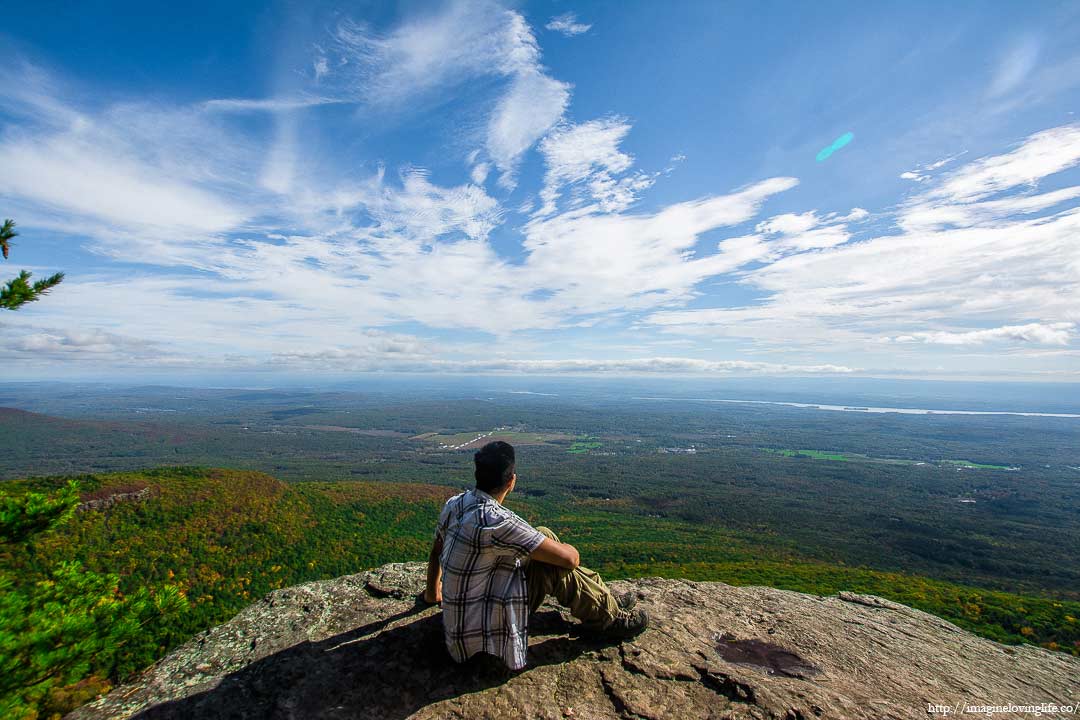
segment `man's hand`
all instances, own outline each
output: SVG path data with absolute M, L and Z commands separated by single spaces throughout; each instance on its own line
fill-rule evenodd
M 433 543 L 429 557 L 426 587 L 422 597 L 424 601 L 430 604 L 441 604 L 442 600 L 442 584 L 441 580 L 442 574 L 440 562 L 440 556 L 443 546 L 443 542 L 441 536 L 437 536 Z

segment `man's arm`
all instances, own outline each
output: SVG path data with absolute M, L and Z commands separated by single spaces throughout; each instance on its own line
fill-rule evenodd
M 537 561 L 569 569 L 576 569 L 580 564 L 580 556 L 576 548 L 571 545 L 545 537 L 544 542 L 529 554 L 530 560 Z
M 441 577 L 442 572 L 440 560 L 443 544 L 443 540 L 441 536 L 436 536 L 429 556 L 427 574 L 427 584 L 424 593 L 424 600 L 431 604 L 441 603 L 442 599 Z

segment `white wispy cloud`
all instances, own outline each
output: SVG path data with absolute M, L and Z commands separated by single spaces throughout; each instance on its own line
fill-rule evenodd
M 1045 130 L 1032 135 L 1013 151 L 1000 155 L 987 157 L 971 162 L 949 175 L 939 186 L 928 193 L 928 198 L 947 200 L 953 202 L 972 202 L 1020 186 L 1033 186 L 1040 180 L 1074 166 L 1080 161 L 1080 124 L 1071 124 Z
M 905 179 L 912 180 L 918 182 L 926 182 L 931 180 L 933 176 L 932 173 L 967 153 L 964 151 L 915 168 L 914 170 L 904 172 L 898 177 Z
M 845 218 L 819 218 L 816 212 L 812 211 L 797 214 L 790 213 L 774 217 L 757 225 L 755 229 L 760 234 L 768 236 L 769 248 L 769 256 L 775 258 L 793 251 L 801 252 L 818 248 L 829 248 L 846 242 L 851 238 L 846 226 L 850 222 L 857 222 L 863 218 L 865 211 L 856 207 Z
M 312 69 L 314 78 L 317 83 L 319 81 L 330 72 L 329 62 L 326 56 L 320 52 L 312 63 Z
M 205 371 L 237 370 L 260 371 L 309 371 L 354 372 L 381 371 L 429 373 L 587 374 L 788 375 L 851 374 L 859 369 L 839 364 L 809 364 L 740 360 L 711 360 L 691 357 L 663 356 L 620 358 L 566 358 L 508 357 L 500 353 L 491 358 L 489 343 L 471 350 L 484 350 L 485 358 L 451 357 L 462 353 L 462 345 L 448 346 L 412 335 L 369 329 L 351 333 L 348 344 L 328 344 L 313 348 L 310 344 L 287 347 L 264 347 L 265 352 L 254 354 L 243 344 L 233 346 L 234 352 L 214 352 L 213 344 L 184 349 L 182 342 L 159 343 L 101 330 L 72 331 L 30 326 L 15 329 L 13 340 L 0 349 L 0 357 L 10 361 L 31 360 L 40 364 L 69 364 L 73 362 L 101 362 L 104 357 L 112 367 L 190 369 Z M 289 346 L 288 340 L 276 344 Z
M 10 356 L 17 356 L 21 354 L 38 357 L 67 356 L 75 354 L 139 356 L 156 355 L 155 344 L 147 341 L 97 329 L 87 330 L 47 329 L 18 335 L 4 347 Z
M 992 223 L 1008 218 L 1036 213 L 1070 201 L 1080 196 L 1080 187 L 1070 187 L 1041 194 L 1013 196 L 997 200 L 968 203 L 933 202 L 919 201 L 910 203 L 903 211 L 899 219 L 900 226 L 909 231 L 928 231 L 953 227 L 970 227 Z
M 576 14 L 572 12 L 568 12 L 554 17 L 545 25 L 546 29 L 558 32 L 568 37 L 572 37 L 578 35 L 586 33 L 591 29 L 592 25 L 579 22 Z
M 1075 335 L 1076 327 L 1074 323 L 1068 322 L 1046 324 L 1036 323 L 957 332 L 947 331 L 933 331 L 919 332 L 887 338 L 885 341 L 899 343 L 921 343 L 943 345 L 975 345 L 1001 341 L 1053 345 L 1068 345 Z
M 136 230 L 152 233 L 164 230 L 189 234 L 222 232 L 239 226 L 255 214 L 245 188 L 254 178 L 249 140 L 231 133 L 198 109 L 146 103 L 119 103 L 94 113 L 70 107 L 62 97 L 47 97 L 49 90 L 61 91 L 62 85 L 42 68 L 26 64 L 21 75 L 8 71 L 0 74 L 0 90 L 35 99 L 21 107 L 19 125 L 6 127 L 0 138 L 0 160 L 6 168 L 0 180 L 0 194 L 26 213 L 55 222 L 101 224 L 111 230 Z
M 293 188 L 299 161 L 299 120 L 294 113 L 281 113 L 275 119 L 274 136 L 259 178 L 262 187 L 276 194 L 289 194 Z
M 542 64 L 540 47 L 532 30 L 521 14 L 487 0 L 449 2 L 438 12 L 405 21 L 388 32 L 380 33 L 361 23 L 343 21 L 335 32 L 336 50 L 347 62 L 343 71 L 334 73 L 339 91 L 357 101 L 399 105 L 423 93 L 446 92 L 474 78 L 502 78 L 506 83 L 486 122 L 486 135 L 483 145 L 489 159 L 500 172 L 500 185 L 513 188 L 519 159 L 562 118 L 569 103 L 571 86 L 550 76 Z
M 649 316 L 647 323 L 670 332 L 746 338 L 766 343 L 865 351 L 886 326 L 904 329 L 887 335 L 903 344 L 1066 343 L 1073 341 L 1072 325 L 1080 316 L 1080 248 L 1073 240 L 1080 229 L 1079 187 L 1067 187 L 1043 194 L 1024 194 L 1044 178 L 1080 163 L 1080 128 L 1070 124 L 1033 134 L 1011 152 L 975 160 L 942 177 L 937 184 L 899 207 L 896 218 L 901 232 L 851 241 L 817 251 L 791 253 L 743 274 L 742 281 L 766 295 L 752 306 L 662 311 Z M 782 229 L 814 231 L 811 216 L 783 217 Z M 947 320 L 952 330 L 926 330 Z M 984 329 L 991 320 L 999 321 L 990 330 Z
M 483 186 L 487 179 L 490 169 L 490 165 L 487 163 L 478 163 L 473 166 L 470 172 L 470 178 L 475 185 L 479 186 Z
M 229 229 L 243 222 L 247 213 L 242 206 L 224 201 L 214 194 L 194 184 L 172 179 L 143 162 L 122 152 L 109 153 L 79 134 L 45 137 L 19 137 L 0 140 L 0 163 L 6 168 L 0 179 L 0 193 L 15 195 L 47 207 L 57 208 L 128 226 L 166 226 L 171 228 L 216 231 Z
M 1035 37 L 1025 37 L 1014 44 L 1004 55 L 999 63 L 987 92 L 989 98 L 996 98 L 1004 95 L 1019 87 L 1028 77 L 1036 65 L 1040 49 L 1040 42 Z
M 500 99 L 489 121 L 486 148 L 496 167 L 501 171 L 500 184 L 511 189 L 516 184 L 515 170 L 520 157 L 527 150 L 561 119 L 570 100 L 570 86 L 537 71 L 527 71 L 516 74 L 507 93 Z
M 561 313 L 577 316 L 645 309 L 688 299 L 694 286 L 705 278 L 729 272 L 746 261 L 722 246 L 715 252 L 697 255 L 692 251 L 703 233 L 723 227 L 735 225 L 754 217 L 767 198 L 796 186 L 794 178 L 771 178 L 733 193 L 670 205 L 655 213 L 635 214 L 602 211 L 599 205 L 586 206 L 550 216 L 537 216 L 524 225 L 524 246 L 528 256 L 524 267 L 538 287 L 555 292 L 545 305 L 559 308 Z
M 313 96 L 300 96 L 290 97 L 284 96 L 265 98 L 218 98 L 203 102 L 201 106 L 207 110 L 226 113 L 267 112 L 281 112 L 325 105 L 331 105 L 349 102 L 344 99 Z
M 567 359 L 513 359 L 447 360 L 435 358 L 393 359 L 381 355 L 374 358 L 367 353 L 342 350 L 274 356 L 275 360 L 293 367 L 298 364 L 330 369 L 389 369 L 400 372 L 498 373 L 554 375 L 577 374 L 679 374 L 712 375 L 746 374 L 781 375 L 850 374 L 858 369 L 840 365 L 807 365 L 744 361 L 715 361 L 681 357 L 655 357 L 614 360 L 581 358 Z
M 814 211 L 803 213 L 788 213 L 776 216 L 757 224 L 756 229 L 759 233 L 772 234 L 794 235 L 808 231 L 821 223 Z
M 556 204 L 565 187 L 577 186 L 588 192 L 589 198 L 579 194 L 573 205 L 579 206 L 590 200 L 596 203 L 601 211 L 611 212 L 624 210 L 634 203 L 641 192 L 653 184 L 655 178 L 639 171 L 628 175 L 624 174 L 633 166 L 634 158 L 621 150 L 620 145 L 632 127 L 626 120 L 619 118 L 608 118 L 576 124 L 567 124 L 554 129 L 540 144 L 539 149 L 545 161 L 546 169 L 544 187 L 539 194 L 544 205 L 537 211 L 539 215 L 550 215 L 556 211 Z
M 437 238 L 453 233 L 458 233 L 472 240 L 483 240 L 498 223 L 503 212 L 499 204 L 476 184 L 465 184 L 455 187 L 444 187 L 433 184 L 424 170 L 412 168 L 405 171 L 400 178 L 400 184 L 387 182 L 384 170 L 380 172 L 366 184 L 358 189 L 348 201 L 350 206 L 362 207 L 372 215 L 377 225 L 368 230 L 367 239 L 376 243 L 380 252 L 392 250 L 395 242 L 407 240 L 409 249 L 416 249 L 433 243 Z
M 490 76 L 510 76 L 539 70 L 541 52 L 532 30 L 521 14 L 488 0 L 459 0 L 444 4 L 438 10 L 409 17 L 388 30 L 379 31 L 362 22 L 344 19 L 335 27 L 332 52 L 338 55 L 336 74 L 342 76 L 333 87 L 357 93 L 357 99 L 380 102 L 399 101 L 436 88 L 448 88 L 477 77 Z
M 202 206 L 154 216 L 154 232 L 146 232 L 138 203 L 145 188 L 132 195 L 131 211 L 102 219 L 111 222 L 91 229 L 97 251 L 162 267 L 211 273 L 211 279 L 182 276 L 122 281 L 70 279 L 62 296 L 42 313 L 91 326 L 99 321 L 91 307 L 107 304 L 114 325 L 162 342 L 215 344 L 205 338 L 228 338 L 237 352 L 260 353 L 282 345 L 323 345 L 335 335 L 395 322 L 417 322 L 436 328 L 473 328 L 501 334 L 530 329 L 551 329 L 616 312 L 660 306 L 688 296 L 697 282 L 741 262 L 736 252 L 720 251 L 695 257 L 692 249 L 703 232 L 749 220 L 768 197 L 795 185 L 793 178 L 768 180 L 735 193 L 676 204 L 649 214 L 624 214 L 631 199 L 620 200 L 608 185 L 634 177 L 631 157 L 617 148 L 630 127 L 623 121 L 608 120 L 565 127 L 547 146 L 554 186 L 581 183 L 593 201 L 532 221 L 525 226 L 524 262 L 514 263 L 496 253 L 487 236 L 502 222 L 503 208 L 475 182 L 449 187 L 434 184 L 424 170 L 413 168 L 388 178 L 385 172 L 297 200 L 320 225 L 309 233 L 282 233 L 260 228 L 239 237 L 221 233 L 242 220 L 239 216 L 189 232 L 187 217 L 212 218 Z M 556 150 L 581 140 L 582 134 L 611 137 L 584 167 L 570 168 L 568 156 Z M 212 164 L 187 175 L 212 185 L 231 163 L 219 167 Z M 259 337 L 238 343 L 231 328 L 250 327 L 250 318 L 259 317 Z M 138 170 L 152 180 L 166 175 L 157 163 L 146 163 Z M 260 152 L 251 152 L 248 177 L 259 177 Z M 67 212 L 77 212 L 85 199 L 58 198 Z M 156 145 L 148 127 L 137 133 L 140 143 Z M 266 211 L 271 202 L 256 195 L 256 205 Z M 125 124 L 114 131 L 124 135 L 130 128 Z M 357 225 L 346 218 L 364 217 Z

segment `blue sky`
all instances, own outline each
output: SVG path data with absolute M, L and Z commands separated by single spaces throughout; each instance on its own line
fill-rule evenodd
M 820 375 L 1077 380 L 1080 373 L 1080 8 L 1074 3 L 537 3 L 89 3 L 18 3 L 6 11 L 0 70 L 0 215 L 16 218 L 21 232 L 4 271 L 67 272 L 67 280 L 45 299 L 0 317 L 7 379 L 192 375 L 335 376 L 369 371 L 738 375 Z M 820 162 L 818 152 L 849 131 L 855 139 Z

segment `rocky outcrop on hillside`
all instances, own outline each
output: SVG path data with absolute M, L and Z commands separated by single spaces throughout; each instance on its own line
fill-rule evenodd
M 93 494 L 84 498 L 83 502 L 79 503 L 76 508 L 78 512 L 86 512 L 92 510 L 103 510 L 111 508 L 118 504 L 128 502 L 138 502 L 150 499 L 154 496 L 154 489 L 148 485 L 137 489 L 122 489 L 118 491 L 114 489 L 100 496 Z
M 423 585 L 423 564 L 411 563 L 275 591 L 224 624 L 200 634 L 127 685 L 69 715 L 74 720 L 136 717 L 144 720 L 204 718 L 536 718 L 586 720 L 604 718 L 740 718 L 806 720 L 817 718 L 922 718 L 961 714 L 965 706 L 1018 706 L 991 717 L 1036 717 L 1020 706 L 1080 701 L 1080 659 L 1030 646 L 1008 647 L 974 636 L 939 618 L 877 597 L 845 593 L 825 598 L 768 588 L 662 579 L 644 579 L 611 583 L 616 589 L 633 591 L 653 619 L 652 628 L 630 642 L 606 643 L 575 634 L 575 621 L 548 605 L 532 621 L 528 668 L 513 675 L 485 658 L 454 665 L 443 647 L 439 610 L 414 602 Z M 1042 717 L 1079 717 L 1064 713 L 1042 712 Z

